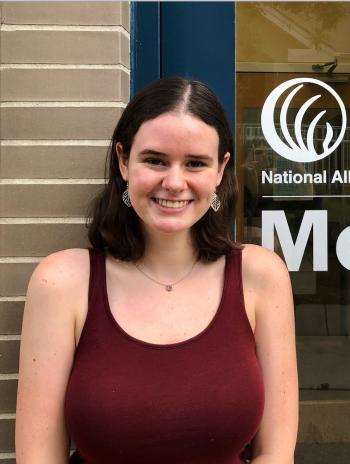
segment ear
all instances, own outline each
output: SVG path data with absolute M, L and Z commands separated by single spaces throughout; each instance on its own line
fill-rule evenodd
M 224 156 L 223 161 L 219 166 L 219 169 L 217 177 L 217 181 L 216 186 L 219 186 L 221 182 L 223 176 L 224 170 L 228 161 L 229 161 L 231 155 L 228 151 Z
M 123 149 L 121 142 L 117 142 L 116 147 L 116 152 L 118 157 L 119 167 L 122 176 L 125 182 L 128 180 L 128 160 L 125 155 Z

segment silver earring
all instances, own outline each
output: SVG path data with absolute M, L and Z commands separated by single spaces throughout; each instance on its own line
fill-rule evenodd
M 129 197 L 128 186 L 128 182 L 125 190 L 122 195 L 122 199 L 124 203 L 127 207 L 131 207 L 131 202 Z
M 215 193 L 217 192 L 213 192 L 212 196 L 211 205 L 210 205 L 212 209 L 216 212 L 218 211 L 221 205 L 221 203 L 217 194 Z

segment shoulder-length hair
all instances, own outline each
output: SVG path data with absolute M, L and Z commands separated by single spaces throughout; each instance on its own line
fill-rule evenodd
M 222 180 L 216 191 L 221 203 L 220 209 L 216 213 L 210 208 L 200 220 L 192 226 L 191 230 L 193 242 L 198 251 L 198 258 L 203 261 L 214 261 L 233 248 L 240 247 L 232 241 L 231 236 L 233 227 L 237 189 L 234 169 L 232 133 L 224 109 L 215 94 L 204 84 L 198 81 L 181 77 L 165 77 L 149 84 L 142 91 L 132 98 L 124 110 L 115 128 L 107 155 L 105 170 L 106 186 L 90 206 L 88 213 L 88 237 L 93 247 L 107 251 L 116 258 L 127 261 L 135 261 L 143 257 L 145 249 L 145 241 L 139 217 L 132 207 L 128 208 L 122 201 L 122 195 L 127 186 L 120 173 L 116 148 L 117 142 L 121 143 L 125 157 L 129 157 L 133 140 L 142 123 L 172 111 L 180 111 L 190 114 L 216 129 L 219 137 L 218 155 L 219 165 L 223 162 L 225 153 L 230 151 L 231 157 L 225 168 Z

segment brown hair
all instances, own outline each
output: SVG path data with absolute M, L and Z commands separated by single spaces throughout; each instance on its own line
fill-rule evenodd
M 106 250 L 116 258 L 123 260 L 138 260 L 144 255 L 145 242 L 139 218 L 133 208 L 129 208 L 122 202 L 122 194 L 127 186 L 120 173 L 116 148 L 117 141 L 121 143 L 125 157 L 128 158 L 135 135 L 143 122 L 153 119 L 162 114 L 179 109 L 201 120 L 216 129 L 219 137 L 218 157 L 221 164 L 226 152 L 231 152 L 231 157 L 225 168 L 222 180 L 216 191 L 222 205 L 216 214 L 210 207 L 205 214 L 191 229 L 193 242 L 197 249 L 199 258 L 204 261 L 213 261 L 237 246 L 230 237 L 233 227 L 237 189 L 234 168 L 232 135 L 224 109 L 215 95 L 206 85 L 198 81 L 181 77 L 166 77 L 151 83 L 132 98 L 123 112 L 114 131 L 107 156 L 105 168 L 106 186 L 91 204 L 88 214 L 88 236 L 91 243 L 95 248 Z

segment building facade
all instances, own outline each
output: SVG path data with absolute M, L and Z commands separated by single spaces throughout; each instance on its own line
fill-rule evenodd
M 350 20 L 350 4 L 343 2 L 125 2 L 102 2 L 0 2 L 0 193 L 0 464 L 14 463 L 14 429 L 19 347 L 23 309 L 29 276 L 41 258 L 59 249 L 88 246 L 84 217 L 89 202 L 104 182 L 104 162 L 113 127 L 131 95 L 151 80 L 168 75 L 185 75 L 202 80 L 212 87 L 223 102 L 236 136 L 236 170 L 240 188 L 235 235 L 238 241 L 261 244 L 278 252 L 289 267 L 294 291 L 300 388 L 300 422 L 296 464 L 347 463 L 350 457 L 350 340 L 349 284 L 350 254 L 349 214 L 350 198 L 349 135 L 346 118 L 350 100 L 350 47 L 346 38 Z

